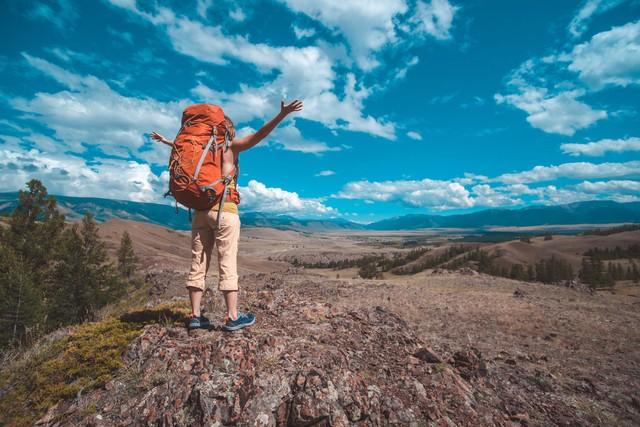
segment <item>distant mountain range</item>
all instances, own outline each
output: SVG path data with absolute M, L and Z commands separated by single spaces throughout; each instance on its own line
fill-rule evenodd
M 286 215 L 277 215 L 255 212 L 240 213 L 243 226 L 268 227 L 309 232 L 321 232 L 343 230 L 412 230 L 424 228 L 481 228 L 491 226 L 524 226 L 619 223 L 640 222 L 640 202 L 620 203 L 612 201 L 589 201 L 553 206 L 534 206 L 517 209 L 490 209 L 472 213 L 455 215 L 438 215 L 414 214 L 395 217 L 365 225 L 342 219 L 301 219 Z M 92 213 L 98 221 L 104 221 L 117 218 L 157 224 L 179 230 L 189 230 L 190 226 L 187 212 L 180 208 L 177 214 L 175 207 L 168 205 L 83 197 L 55 196 L 61 211 L 70 220 L 80 219 L 87 211 Z M 17 191 L 9 193 L 0 193 L 0 214 L 7 215 L 15 209 L 18 197 Z
M 60 211 L 70 220 L 80 219 L 87 212 L 91 212 L 98 221 L 106 221 L 112 219 L 123 219 L 157 224 L 178 230 L 190 230 L 190 223 L 187 210 L 181 209 L 176 210 L 175 206 L 162 204 L 125 201 L 97 198 L 60 196 L 55 196 Z M 313 232 L 330 231 L 348 229 L 365 229 L 364 225 L 341 219 L 300 219 L 285 215 L 277 215 L 254 212 L 241 213 L 242 226 L 269 227 L 280 229 Z M 14 210 L 17 204 L 18 196 L 17 192 L 0 193 L 0 215 L 8 215 Z
M 640 222 L 640 202 L 619 203 L 612 201 L 588 201 L 552 206 L 533 206 L 517 209 L 490 209 L 472 213 L 453 215 L 423 215 L 419 214 L 407 215 L 386 219 L 366 225 L 368 229 L 382 230 L 433 228 L 480 228 L 490 226 L 532 226 L 556 224 L 560 225 L 618 223 L 627 222 Z

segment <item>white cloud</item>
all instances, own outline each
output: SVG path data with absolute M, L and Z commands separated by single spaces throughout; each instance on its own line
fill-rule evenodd
M 407 131 L 407 136 L 412 139 L 415 140 L 421 141 L 423 139 L 420 133 L 419 133 L 415 131 L 409 131 L 408 133 Z
M 482 184 L 472 187 L 473 195 L 473 202 L 475 206 L 498 207 L 518 205 L 524 203 L 521 199 L 516 197 L 512 194 L 507 193 L 498 189 L 494 188 L 487 184 Z
M 297 193 L 284 190 L 280 188 L 271 187 L 267 187 L 261 182 L 254 180 L 250 180 L 247 186 L 238 188 L 241 194 L 241 204 L 244 210 L 280 214 L 289 214 L 301 216 L 323 216 L 334 215 L 338 213 L 336 209 L 325 205 L 319 200 L 300 197 Z
M 595 110 L 577 99 L 584 95 L 584 91 L 579 90 L 565 91 L 550 95 L 545 88 L 529 86 L 520 86 L 518 92 L 506 95 L 496 94 L 495 99 L 498 104 L 506 103 L 524 111 L 528 114 L 527 121 L 530 125 L 549 133 L 554 133 L 571 136 L 578 130 L 586 128 L 598 121 L 607 117 L 607 112 L 602 110 Z
M 239 92 L 229 93 L 213 89 L 200 84 L 194 88 L 193 93 L 202 97 L 213 96 L 233 114 L 232 118 L 238 123 L 255 118 L 267 118 L 271 111 L 267 106 L 278 106 L 281 98 L 304 98 L 305 107 L 299 116 L 323 124 L 331 129 L 343 129 L 367 133 L 389 139 L 395 139 L 395 125 L 362 113 L 363 101 L 371 92 L 357 83 L 354 74 L 347 75 L 347 82 L 344 88 L 344 96 L 340 97 L 334 93 L 336 75 L 330 58 L 318 46 L 296 47 L 274 47 L 267 44 L 253 43 L 241 36 L 225 35 L 220 26 L 210 26 L 182 17 L 177 17 L 170 9 L 160 8 L 153 14 L 141 12 L 132 1 L 124 4 L 111 0 L 114 4 L 124 7 L 152 23 L 166 28 L 167 34 L 175 50 L 204 62 L 223 65 L 232 59 L 255 65 L 259 72 L 268 73 L 272 71 L 280 72 L 274 80 L 260 87 L 240 86 Z M 252 109 L 244 108 L 250 105 L 256 107 Z
M 213 6 L 214 0 L 197 0 L 197 2 L 196 9 L 199 16 L 203 18 L 206 18 L 207 13 L 209 9 Z M 133 0 L 134 5 L 135 4 L 135 0 Z
M 302 28 L 295 25 L 294 24 L 293 29 L 294 33 L 297 39 L 302 39 L 312 37 L 316 34 L 316 30 L 312 28 Z
M 583 192 L 592 194 L 609 193 L 607 194 L 616 193 L 622 193 L 631 194 L 640 197 L 640 181 L 626 180 L 611 180 L 607 181 L 599 181 L 595 182 L 585 181 L 575 186 L 576 189 Z
M 168 181 L 155 175 L 147 165 L 132 161 L 109 159 L 103 159 L 90 162 L 77 156 L 46 153 L 34 149 L 26 152 L 4 149 L 0 144 L 0 173 L 3 177 L 0 186 L 0 191 L 14 191 L 18 188 L 23 188 L 26 182 L 35 177 L 45 183 L 50 193 L 71 196 L 100 197 L 145 202 L 162 202 L 162 196 Z
M 538 166 L 526 171 L 504 174 L 491 178 L 480 175 L 465 174 L 465 177 L 448 180 L 398 180 L 373 182 L 364 180 L 350 182 L 344 185 L 342 189 L 331 197 L 337 198 L 361 200 L 366 203 L 381 202 L 400 202 L 410 206 L 428 208 L 434 210 L 461 209 L 471 207 L 502 207 L 520 205 L 527 203 L 562 204 L 578 201 L 593 200 L 614 200 L 622 202 L 640 200 L 640 181 L 632 179 L 640 176 L 640 160 L 624 163 L 568 163 L 555 166 Z M 630 177 L 626 180 L 617 179 L 593 182 L 585 181 L 578 184 L 555 184 L 536 186 L 530 184 L 566 178 L 576 180 L 613 178 Z M 470 190 L 465 186 L 472 186 Z
M 356 199 L 374 202 L 386 202 L 399 201 L 411 206 L 420 207 L 427 207 L 437 210 L 472 207 L 474 203 L 464 186 L 456 182 L 425 179 L 420 181 L 414 180 L 380 181 L 382 182 L 356 181 L 347 183 L 334 197 L 348 199 Z
M 569 33 L 574 37 L 579 37 L 585 32 L 589 23 L 594 15 L 600 14 L 617 6 L 626 0 L 585 0 L 579 10 L 573 18 L 568 27 Z
M 412 41 L 417 37 L 428 35 L 438 39 L 450 39 L 450 30 L 457 7 L 453 6 L 446 0 L 416 1 L 411 6 L 404 0 L 387 0 L 383 1 L 357 0 L 346 1 L 342 0 L 280 0 L 295 12 L 302 13 L 319 22 L 326 27 L 345 38 L 357 65 L 364 70 L 372 70 L 381 64 L 375 54 L 386 47 L 395 45 L 404 40 Z
M 145 135 L 154 129 L 170 137 L 178 130 L 182 108 L 189 102 L 185 101 L 163 103 L 156 100 L 123 96 L 113 90 L 104 82 L 93 76 L 83 76 L 72 73 L 45 60 L 24 54 L 25 59 L 33 67 L 69 89 L 54 93 L 37 92 L 32 99 L 15 98 L 10 102 L 14 108 L 27 114 L 27 118 L 35 119 L 53 130 L 58 149 L 81 153 L 86 150 L 84 144 L 95 146 L 105 153 L 121 157 L 129 157 L 131 154 L 156 164 L 164 164 L 168 156 L 168 148 L 156 143 L 151 150 L 142 149 L 147 142 Z M 53 147 L 40 144 L 35 140 L 40 149 L 50 149 Z
M 396 40 L 396 31 L 394 23 L 394 16 L 407 12 L 408 8 L 404 0 L 369 1 L 365 0 L 346 1 L 342 0 L 317 0 L 313 1 L 301 0 L 282 0 L 289 8 L 296 12 L 302 13 L 316 20 L 328 28 L 336 31 L 344 36 L 350 47 L 357 64 L 363 69 L 373 69 L 380 63 L 370 54 L 386 44 Z
M 602 156 L 606 153 L 610 152 L 614 153 L 618 153 L 630 151 L 640 151 L 640 138 L 635 137 L 624 139 L 604 139 L 597 141 L 582 144 L 576 143 L 565 143 L 561 145 L 561 148 L 565 154 L 569 154 L 573 156 L 585 155 L 588 156 Z
M 430 35 L 437 39 L 443 40 L 451 38 L 450 32 L 455 14 L 459 7 L 452 6 L 447 0 L 433 0 L 428 3 L 424 1 L 418 1 L 416 13 L 409 21 L 417 25 L 416 30 Z
M 334 175 L 335 173 L 335 171 L 331 170 L 322 170 L 315 174 L 315 176 L 321 177 Z
M 586 162 L 566 163 L 555 166 L 537 166 L 529 170 L 520 172 L 503 174 L 493 179 L 494 182 L 501 182 L 507 184 L 519 184 L 552 181 L 560 178 L 581 179 L 604 178 L 630 176 L 636 176 L 640 175 L 640 161 L 630 161 L 625 163 L 603 163 L 597 164 Z
M 303 137 L 299 129 L 295 126 L 295 122 L 292 122 L 286 125 L 278 127 L 274 130 L 269 138 L 274 144 L 279 146 L 285 150 L 302 152 L 304 153 L 317 154 L 329 151 L 341 151 L 342 147 L 332 147 L 323 142 L 311 140 L 309 140 Z
M 577 73 L 582 80 L 594 89 L 600 89 L 608 85 L 621 86 L 626 86 L 634 84 L 640 84 L 640 20 L 593 35 L 590 41 L 575 46 L 568 58 L 570 62 L 568 69 Z
M 246 15 L 242 9 L 238 7 L 237 8 L 229 12 L 229 16 L 235 21 L 238 22 L 242 22 L 246 20 Z
M 318 122 L 333 130 L 341 129 L 362 132 L 388 139 L 395 139 L 395 125 L 361 113 L 363 100 L 368 94 L 367 89 L 361 87 L 357 88 L 355 78 L 352 74 L 348 74 L 344 97 L 340 99 L 332 91 L 319 88 L 315 91 L 310 88 L 295 93 L 309 93 L 304 99 L 304 108 L 298 115 L 299 117 Z M 201 83 L 192 90 L 193 94 L 201 100 L 216 99 L 237 123 L 245 122 L 257 118 L 265 120 L 276 114 L 274 107 L 279 104 L 282 92 L 290 88 L 285 77 L 281 76 L 274 81 L 264 86 L 257 88 L 240 85 L 240 90 L 232 93 L 217 91 L 206 86 Z

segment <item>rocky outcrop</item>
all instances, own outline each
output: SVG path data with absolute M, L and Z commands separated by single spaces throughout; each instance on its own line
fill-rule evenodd
M 291 290 L 269 288 L 247 294 L 245 300 L 259 321 L 249 329 L 230 334 L 217 329 L 189 334 L 182 326 L 173 324 L 146 326 L 141 336 L 132 342 L 125 354 L 126 368 L 102 388 L 88 392 L 73 401 L 59 403 L 40 421 L 39 425 L 84 425 L 107 426 L 133 425 L 218 426 L 230 425 L 273 426 L 484 425 L 504 425 L 509 419 L 494 407 L 484 405 L 483 391 L 465 379 L 485 375 L 486 368 L 477 350 L 458 354 L 450 361 L 445 361 L 418 338 L 407 324 L 395 314 L 379 307 L 366 310 L 339 310 L 329 304 L 304 300 Z

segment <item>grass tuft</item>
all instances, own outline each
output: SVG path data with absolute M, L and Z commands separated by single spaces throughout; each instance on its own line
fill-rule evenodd
M 112 379 L 114 375 L 123 365 L 122 355 L 131 341 L 140 335 L 144 325 L 153 323 L 174 324 L 185 316 L 183 304 L 176 303 L 163 305 L 148 309 L 123 314 L 120 318 L 109 318 L 95 323 L 87 323 L 70 328 L 69 333 L 61 338 L 47 342 L 35 351 L 28 352 L 23 356 L 2 369 L 0 373 L 0 425 L 10 427 L 19 427 L 32 425 L 60 400 L 74 398 L 79 394 L 103 385 Z

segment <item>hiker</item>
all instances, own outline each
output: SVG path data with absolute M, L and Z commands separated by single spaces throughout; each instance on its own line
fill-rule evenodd
M 280 112 L 256 132 L 248 136 L 236 139 L 233 122 L 225 115 L 220 107 L 208 104 L 199 104 L 187 107 L 183 113 L 182 126 L 175 140 L 171 142 L 156 132 L 151 133 L 152 138 L 173 148 L 169 167 L 171 176 L 169 192 L 182 204 L 195 210 L 192 220 L 192 262 L 186 285 L 191 303 L 191 311 L 188 329 L 211 328 L 210 320 L 201 315 L 201 301 L 205 286 L 205 278 L 209 267 L 213 246 L 217 246 L 219 279 L 218 288 L 223 294 L 227 309 L 223 330 L 234 331 L 253 324 L 256 319 L 254 314 L 238 311 L 238 285 L 237 258 L 240 224 L 238 209 L 240 199 L 237 189 L 239 153 L 253 147 L 266 137 L 288 114 L 302 110 L 302 101 L 296 100 L 288 104 L 281 101 Z

